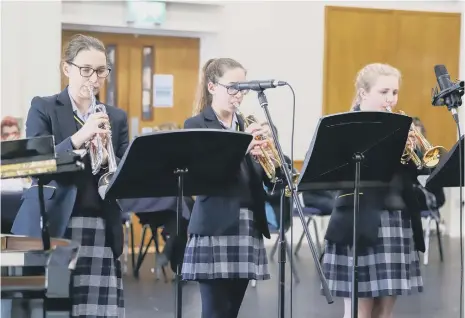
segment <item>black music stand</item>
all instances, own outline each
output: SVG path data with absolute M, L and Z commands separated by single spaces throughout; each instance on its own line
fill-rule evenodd
M 41 217 L 41 232 L 44 250 L 50 250 L 50 235 L 48 227 L 48 220 L 45 208 L 43 189 L 44 184 L 48 183 L 54 175 L 66 172 L 76 172 L 84 169 L 84 165 L 81 161 L 81 156 L 73 151 L 57 154 L 55 150 L 54 135 L 49 135 L 1 142 L 1 155 L 2 179 L 29 177 L 35 177 L 38 181 L 38 188 L 39 206 Z
M 211 129 L 183 129 L 185 130 L 162 131 L 136 137 L 132 142 L 121 161 L 117 170 L 110 183 L 105 197 L 115 199 L 178 196 L 177 207 L 177 237 L 179 233 L 182 208 L 182 201 L 184 196 L 208 195 L 215 196 L 225 195 L 230 185 L 234 183 L 248 147 L 252 139 L 252 135 L 241 132 Z M 175 297 L 176 301 L 175 318 L 182 318 L 182 296 L 180 264 L 177 264 Z
M 352 306 L 352 318 L 358 318 L 358 268 L 357 233 L 359 206 L 359 194 L 361 188 L 380 187 L 388 185 L 400 164 L 400 159 L 406 144 L 408 134 L 413 118 L 398 114 L 378 112 L 351 112 L 327 116 L 320 119 L 314 136 L 305 159 L 298 185 L 299 191 L 322 189 L 354 189 L 353 239 L 352 290 L 351 296 Z
M 462 184 L 460 184 L 459 165 L 460 164 L 464 166 L 464 157 L 462 154 L 462 161 L 463 162 L 459 163 L 459 153 L 460 149 L 459 144 L 460 142 L 463 150 L 464 148 L 464 134 L 461 137 L 447 154 L 441 157 L 440 163 L 438 165 L 431 174 L 426 181 L 425 188 L 429 190 L 434 189 L 446 187 L 457 187 L 464 186 L 464 169 L 462 169 Z

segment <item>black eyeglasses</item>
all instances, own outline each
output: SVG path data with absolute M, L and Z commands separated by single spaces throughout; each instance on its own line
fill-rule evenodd
M 233 87 L 231 86 L 233 85 L 227 85 L 220 83 L 216 83 L 219 85 L 227 89 L 227 93 L 230 95 L 235 95 L 240 92 L 244 95 L 248 94 L 249 90 L 239 90 Z
M 103 67 L 96 69 L 86 66 L 82 67 L 75 64 L 71 62 L 68 62 L 68 64 L 72 65 L 78 68 L 82 77 L 91 77 L 95 72 L 99 78 L 106 78 L 110 73 L 111 69 L 106 67 Z

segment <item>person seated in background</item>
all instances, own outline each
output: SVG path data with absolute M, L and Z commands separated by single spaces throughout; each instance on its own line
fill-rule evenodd
M 158 126 L 159 130 L 165 131 L 168 130 L 175 130 L 180 129 L 180 127 L 177 123 L 171 122 L 165 122 L 167 123 L 163 123 Z
M 314 190 L 310 191 L 306 191 L 302 192 L 303 202 L 305 207 L 310 207 L 315 208 L 321 211 L 321 214 L 326 215 L 330 215 L 332 211 L 334 206 L 334 202 L 337 191 L 325 190 Z
M 19 126 L 19 124 L 16 118 L 9 116 L 5 116 L 1 122 L 1 141 L 14 140 L 18 139 L 20 138 L 21 130 Z
M 15 218 L 21 204 L 21 199 L 23 190 L 29 187 L 31 183 L 31 178 L 15 178 L 11 179 L 6 179 L 1 181 L 1 208 L 2 214 L 1 221 L 1 233 L 10 234 L 10 231 Z M 21 135 L 21 130 L 18 122 L 16 118 L 7 115 L 1 122 L 1 141 L 10 141 L 19 139 Z
M 157 126 L 154 126 L 152 129 L 153 132 L 160 131 L 175 130 L 180 129 L 180 126 L 177 124 L 173 122 L 165 122 L 167 123 L 163 123 Z

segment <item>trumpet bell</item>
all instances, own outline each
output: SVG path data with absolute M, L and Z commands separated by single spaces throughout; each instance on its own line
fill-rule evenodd
M 98 192 L 100 196 L 104 201 L 106 193 L 108 187 L 110 183 L 111 178 L 113 177 L 114 173 L 110 172 L 108 172 L 106 173 L 100 177 L 98 184 Z
M 440 146 L 434 146 L 427 150 L 423 156 L 423 162 L 425 167 L 429 168 L 433 168 L 437 166 L 440 161 L 441 156 L 448 151 L 444 147 Z

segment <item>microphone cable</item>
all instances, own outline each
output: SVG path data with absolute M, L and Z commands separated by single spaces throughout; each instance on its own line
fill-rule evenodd
M 464 150 L 462 146 L 462 136 L 458 112 L 453 110 L 452 109 L 452 114 L 455 122 L 456 122 L 459 138 L 459 142 L 458 146 L 459 152 L 459 204 L 459 221 L 460 223 L 459 227 L 460 249 L 460 291 L 459 312 L 460 318 L 464 318 L 463 312 L 464 308 L 463 289 L 464 291 L 464 257 L 463 234 L 463 207 L 464 203 L 463 198 L 463 182 L 464 184 L 463 175 L 463 152 Z
M 291 194 L 290 201 L 290 232 L 291 236 L 290 245 L 290 269 L 291 267 L 290 276 L 290 318 L 294 317 L 293 316 L 293 271 L 292 269 L 294 265 L 293 262 L 293 227 L 294 227 L 293 223 L 294 207 L 293 197 Z M 292 106 L 292 115 L 291 138 L 291 151 L 290 155 L 291 163 L 291 178 L 294 173 L 294 146 L 295 124 L 295 117 L 296 109 L 295 96 L 295 92 L 291 85 L 286 82 L 285 86 L 288 86 L 291 91 L 293 99 Z

